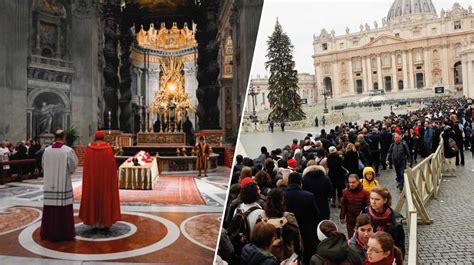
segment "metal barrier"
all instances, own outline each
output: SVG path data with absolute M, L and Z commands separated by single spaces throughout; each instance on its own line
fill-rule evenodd
M 425 206 L 427 202 L 430 198 L 437 198 L 443 174 L 442 169 L 445 162 L 444 151 L 444 140 L 441 133 L 439 145 L 435 152 L 427 157 L 413 168 L 406 168 L 404 175 L 404 187 L 399 199 L 395 208 L 397 212 L 401 211 L 406 202 L 406 211 L 409 240 L 408 249 L 408 264 L 418 264 L 418 259 L 417 224 L 431 224 L 433 222 Z

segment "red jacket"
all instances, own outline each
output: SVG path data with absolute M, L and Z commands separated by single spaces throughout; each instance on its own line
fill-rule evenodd
M 354 190 L 350 190 L 347 188 L 343 190 L 343 194 L 342 199 L 340 203 L 341 207 L 340 215 L 340 219 L 346 219 L 346 222 L 349 223 L 355 224 L 357 217 L 365 207 L 369 205 L 370 199 L 370 194 L 367 190 L 363 189 L 362 185 L 360 183 L 358 188 Z

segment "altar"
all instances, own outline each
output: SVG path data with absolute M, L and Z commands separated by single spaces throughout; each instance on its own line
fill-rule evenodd
M 149 190 L 153 190 L 153 185 L 157 182 L 159 175 L 158 165 L 156 158 L 151 158 L 151 160 L 144 163 L 138 164 L 136 165 L 129 159 L 122 163 L 119 168 L 119 189 L 130 189 Z
M 137 135 L 137 146 L 186 146 L 186 137 L 185 133 L 181 132 L 158 132 L 160 133 L 152 132 L 138 132 Z

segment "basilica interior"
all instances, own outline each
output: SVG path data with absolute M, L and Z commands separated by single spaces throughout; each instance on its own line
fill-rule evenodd
M 31 0 L 5 1 L 0 2 L 0 31 L 3 36 L 0 43 L 0 78 L 0 140 L 17 143 L 33 141 L 44 147 L 53 142 L 53 133 L 60 128 L 75 139 L 65 142 L 73 147 L 79 159 L 79 167 L 72 176 L 76 238 L 69 242 L 46 242 L 39 235 L 44 196 L 42 171 L 35 167 L 34 156 L 29 162 L 2 161 L 2 165 L 11 167 L 8 176 L 0 172 L 0 263 L 64 264 L 84 261 L 97 262 L 208 264 L 213 260 L 227 190 L 236 134 L 240 121 L 263 1 L 233 0 L 220 1 L 214 0 Z M 84 152 L 97 130 L 105 130 L 107 142 L 113 147 L 120 179 L 125 174 L 127 161 L 141 152 L 152 155 L 154 164 L 149 170 L 154 177 L 148 188 L 120 187 L 120 202 L 123 219 L 116 223 L 107 235 L 95 235 L 77 218 L 81 200 Z M 209 160 L 209 174 L 196 178 L 196 158 L 193 148 L 197 136 L 204 136 L 213 152 Z

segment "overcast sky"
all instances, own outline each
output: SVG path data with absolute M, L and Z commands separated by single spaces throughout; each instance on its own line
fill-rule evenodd
M 254 79 L 258 73 L 263 77 L 267 72 L 264 67 L 264 63 L 267 59 L 266 42 L 273 31 L 277 17 L 283 29 L 288 35 L 294 47 L 294 59 L 299 73 L 309 73 L 314 74 L 314 70 L 312 58 L 313 52 L 312 41 L 313 43 L 313 34 L 319 35 L 323 27 L 329 32 L 334 29 L 337 36 L 345 34 L 345 30 L 348 25 L 350 32 L 359 32 L 359 25 L 367 23 L 373 28 L 374 26 L 373 22 L 376 20 L 380 28 L 382 18 L 387 16 L 389 10 L 394 0 L 334 0 L 330 1 L 316 0 L 264 0 L 264 4 L 254 56 L 251 75 Z M 448 0 L 433 0 L 438 16 L 442 8 L 446 9 L 451 9 L 453 4 L 458 1 L 466 10 L 469 4 L 474 5 L 472 0 L 460 0 L 456 1 Z

